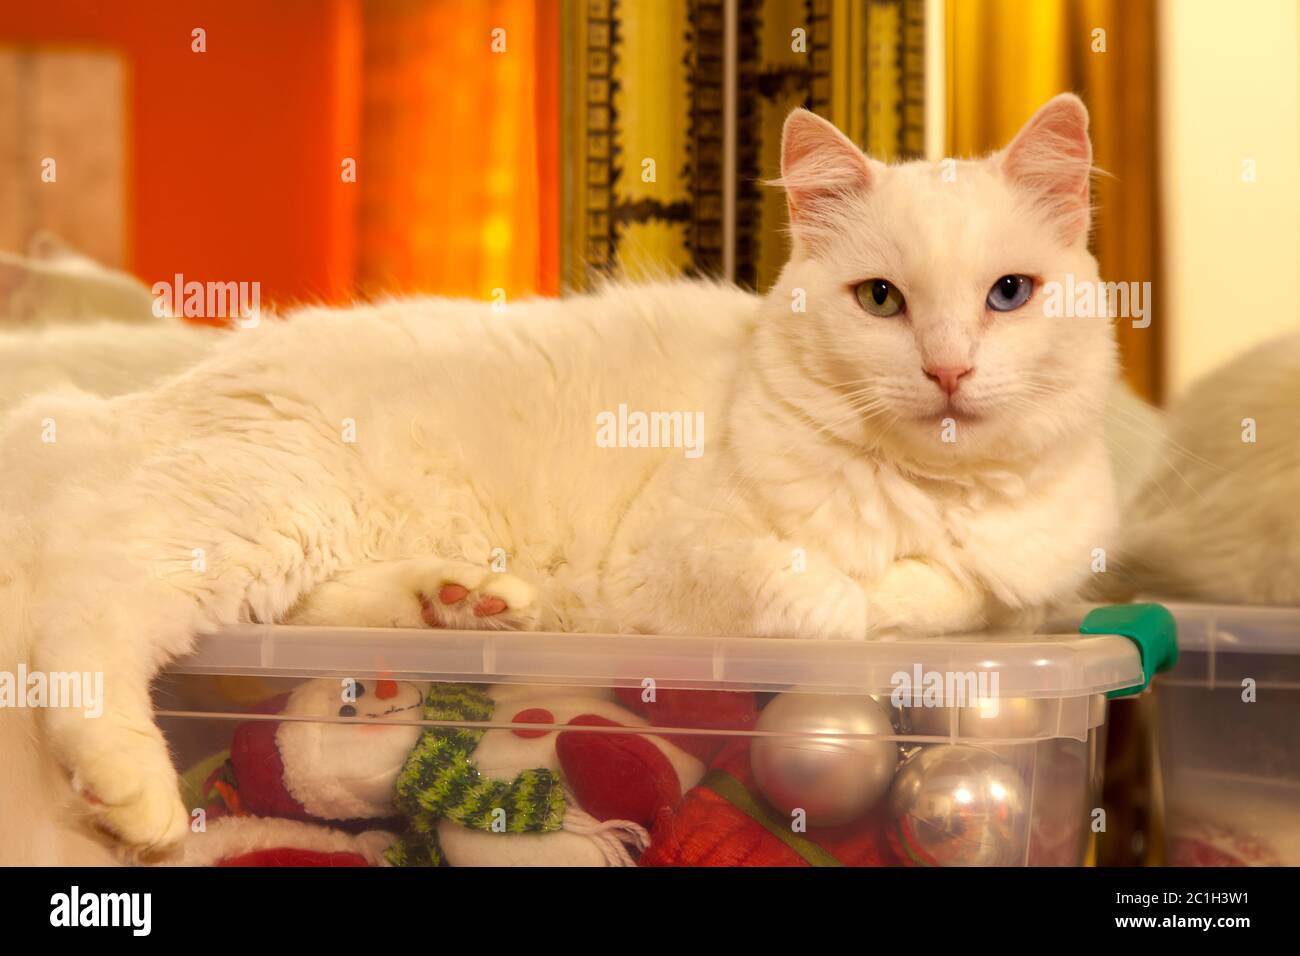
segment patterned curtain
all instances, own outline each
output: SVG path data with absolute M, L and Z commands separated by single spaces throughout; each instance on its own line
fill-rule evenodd
M 566 0 L 563 5 L 563 152 L 566 162 L 563 207 L 564 280 L 569 287 L 583 288 L 593 271 L 639 276 L 681 273 L 728 277 L 747 287 L 766 289 L 787 256 L 783 194 L 761 183 L 779 174 L 780 127 L 791 108 L 804 105 L 836 121 L 850 136 L 885 159 L 920 154 L 923 136 L 923 0 Z

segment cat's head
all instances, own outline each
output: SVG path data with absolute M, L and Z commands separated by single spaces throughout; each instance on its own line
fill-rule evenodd
M 1003 151 L 980 160 L 884 164 L 869 158 L 827 121 L 801 109 L 787 118 L 782 145 L 782 185 L 786 188 L 793 241 L 792 256 L 766 300 L 763 337 L 768 358 L 785 368 L 775 384 L 818 428 L 924 465 L 1024 458 L 1097 423 L 1116 370 L 1112 325 L 1103 308 L 1096 317 L 1053 317 L 1046 308 L 1053 282 L 1063 291 L 1098 281 L 1097 264 L 1089 252 L 1091 151 L 1086 108 L 1076 96 L 1065 94 L 1048 101 Z

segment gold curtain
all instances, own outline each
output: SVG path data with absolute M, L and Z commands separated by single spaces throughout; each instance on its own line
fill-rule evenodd
M 1072 91 L 1083 97 L 1091 113 L 1095 164 L 1107 174 L 1096 178 L 1093 200 L 1097 208 L 1093 244 L 1104 278 L 1110 281 L 1151 281 L 1154 289 L 1151 325 L 1141 330 L 1122 320 L 1116 324 L 1127 379 L 1139 394 L 1154 400 L 1161 396 L 1160 340 L 1162 324 L 1158 251 L 1155 0 L 947 0 L 946 18 L 948 118 L 947 151 L 953 155 L 977 155 L 1003 146 L 1037 107 L 1057 92 Z

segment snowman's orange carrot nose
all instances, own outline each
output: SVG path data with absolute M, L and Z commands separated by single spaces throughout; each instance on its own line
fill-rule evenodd
M 377 682 L 375 691 L 376 695 L 379 699 L 390 699 L 398 695 L 398 687 L 396 682 L 392 680 L 381 680 Z

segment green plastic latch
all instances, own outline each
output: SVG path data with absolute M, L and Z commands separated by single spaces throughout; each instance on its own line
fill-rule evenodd
M 1127 604 L 1096 608 L 1087 614 L 1079 627 L 1080 634 L 1107 635 L 1119 635 L 1131 639 L 1138 647 L 1144 678 L 1142 684 L 1106 692 L 1107 699 L 1134 695 L 1143 691 L 1156 673 L 1172 669 L 1178 661 L 1177 630 L 1174 616 L 1160 604 Z

